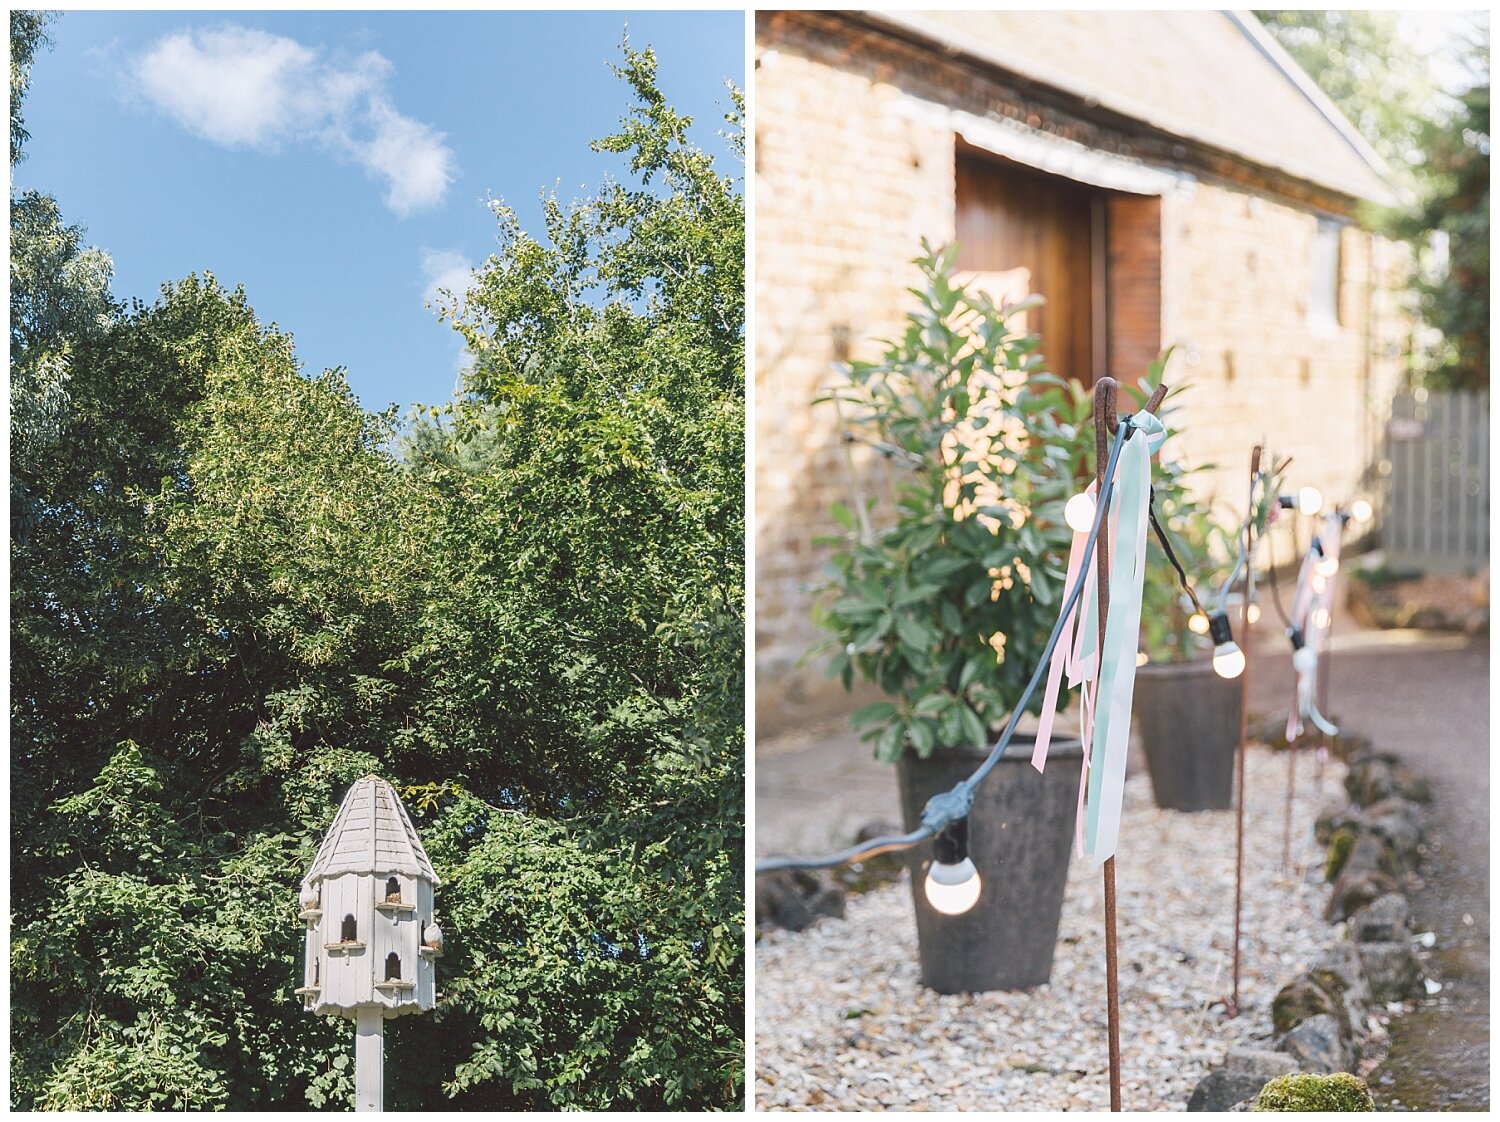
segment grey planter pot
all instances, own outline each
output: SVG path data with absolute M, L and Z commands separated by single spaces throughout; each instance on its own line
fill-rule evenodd
M 1240 681 L 1218 677 L 1207 660 L 1177 664 L 1152 662 L 1137 670 L 1133 710 L 1158 807 L 1188 812 L 1229 809 L 1233 804 L 1233 781 L 1240 717 Z
M 922 984 L 942 994 L 1027 989 L 1049 982 L 1073 842 L 1082 751 L 1077 739 L 1054 739 L 1045 773 L 1037 773 L 1030 764 L 1033 739 L 1017 735 L 998 764 L 976 792 L 969 822 L 969 853 L 983 884 L 979 900 L 970 911 L 958 916 L 941 915 L 928 904 L 923 887 L 932 852 L 929 844 L 909 852 L 908 858 L 918 931 Z M 925 761 L 907 753 L 897 766 L 906 829 L 916 828 L 927 799 L 950 788 L 973 772 L 987 753 L 971 749 L 940 749 Z

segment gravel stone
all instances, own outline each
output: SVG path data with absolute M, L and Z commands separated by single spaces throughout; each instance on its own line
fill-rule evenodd
M 755 978 L 755 1104 L 760 1110 L 1107 1110 L 1109 1102 L 1101 873 L 1076 858 L 1072 863 L 1051 982 L 1030 992 L 939 995 L 920 986 L 910 888 L 902 882 L 849 898 L 844 921 L 825 920 L 801 933 L 771 931 L 757 943 Z M 1285 981 L 1310 967 L 1331 935 L 1322 917 L 1321 853 L 1313 841 L 1313 820 L 1343 782 L 1344 766 L 1331 762 L 1318 782 L 1310 766 L 1299 766 L 1293 813 L 1293 869 L 1280 868 L 1286 756 L 1253 746 L 1246 755 L 1246 838 L 1240 1016 L 1230 1021 L 1222 1009 L 1231 985 L 1235 849 L 1234 811 L 1180 813 L 1156 809 L 1145 769 L 1129 777 L 1116 871 L 1120 964 L 1123 1101 L 1127 1110 L 1183 1110 L 1191 1091 L 1236 1043 L 1266 1049 L 1270 1001 Z

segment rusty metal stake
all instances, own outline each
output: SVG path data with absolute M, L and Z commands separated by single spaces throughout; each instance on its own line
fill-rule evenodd
M 1330 710 L 1329 694 L 1331 689 L 1332 637 L 1333 625 L 1336 619 L 1336 595 L 1330 597 L 1328 606 L 1329 620 L 1328 625 L 1323 632 L 1323 640 L 1318 669 L 1319 711 L 1325 718 L 1329 718 Z M 1328 753 L 1329 743 L 1327 733 L 1320 729 L 1319 751 L 1317 757 L 1317 783 L 1320 794 L 1322 784 L 1324 760 Z
M 1110 1106 L 1112 1112 L 1122 1112 L 1120 1027 L 1115 869 L 1114 857 L 1104 862 L 1104 890 Z M 1096 482 L 1099 495 L 1104 495 L 1104 473 L 1108 458 L 1110 440 L 1118 428 L 1117 405 L 1118 383 L 1112 378 L 1102 377 L 1094 385 L 1094 419 L 1096 439 Z M 1098 616 L 1099 650 L 1103 652 L 1109 605 L 1108 586 L 1110 569 L 1109 504 L 1107 497 L 1099 517 L 1099 531 L 1096 542 L 1096 581 L 1098 589 Z M 1164 382 L 1156 388 L 1145 406 L 1145 411 L 1154 413 L 1165 398 L 1167 388 Z
M 1096 441 L 1096 475 L 1097 493 L 1106 500 L 1099 514 L 1099 531 L 1096 543 L 1096 580 L 1098 592 L 1098 626 L 1101 657 L 1104 647 L 1109 605 L 1110 542 L 1109 535 L 1109 502 L 1103 485 L 1110 438 L 1118 428 L 1117 411 L 1117 383 L 1113 378 L 1102 377 L 1094 385 L 1094 418 Z M 1110 1106 L 1112 1113 L 1122 1110 L 1115 877 L 1114 857 L 1104 862 L 1104 892 Z
M 1248 724 L 1249 690 L 1249 675 L 1253 645 L 1250 631 L 1249 608 L 1253 587 L 1253 541 L 1254 523 L 1253 504 L 1245 527 L 1245 549 L 1246 565 L 1245 588 L 1242 606 L 1242 633 L 1245 664 L 1240 677 L 1240 707 L 1237 758 L 1236 837 L 1236 863 L 1234 937 L 1231 997 L 1226 1011 L 1231 1019 L 1239 1015 L 1239 988 L 1241 964 L 1241 933 L 1244 853 L 1245 753 Z M 1252 505 L 1255 485 L 1260 469 L 1262 446 L 1258 444 L 1252 449 L 1250 474 Z
M 1284 814 L 1283 841 L 1281 865 L 1284 873 L 1291 868 L 1290 849 L 1291 829 L 1294 799 L 1296 762 L 1301 735 L 1288 739 L 1287 752 L 1288 756 L 1286 792 Z M 1291 703 L 1294 712 L 1299 704 L 1299 696 L 1294 677 L 1294 683 Z

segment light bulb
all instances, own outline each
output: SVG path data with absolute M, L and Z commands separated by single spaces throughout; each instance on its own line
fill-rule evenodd
M 946 915 L 960 915 L 970 910 L 978 900 L 981 892 L 981 882 L 976 868 L 970 858 L 964 857 L 958 864 L 947 864 L 934 861 L 929 868 L 924 886 L 927 899 L 934 910 Z
M 1245 656 L 1239 647 L 1232 641 L 1218 644 L 1215 648 L 1212 662 L 1215 673 L 1222 678 L 1229 679 L 1238 678 L 1244 671 L 1246 664 Z
M 1147 653 L 1143 651 L 1138 651 L 1136 659 L 1136 666 L 1139 667 L 1146 665 L 1149 661 L 1149 657 Z
M 1317 594 L 1321 594 L 1325 592 L 1326 588 L 1326 579 L 1323 574 L 1319 571 L 1317 566 L 1315 565 L 1311 583 L 1313 591 Z
M 1301 513 L 1308 515 L 1316 515 L 1323 507 L 1323 495 L 1314 487 L 1308 486 L 1300 489 L 1297 496 L 1298 508 Z
M 1080 492 L 1069 499 L 1064 510 L 1065 521 L 1075 532 L 1086 533 L 1091 530 L 1095 516 L 1097 505 L 1093 496 L 1087 492 Z
M 1193 633 L 1201 635 L 1209 633 L 1209 621 L 1207 616 L 1200 612 L 1195 612 L 1188 618 L 1188 627 Z
M 1315 569 L 1318 574 L 1325 577 L 1330 577 L 1336 574 L 1339 569 L 1339 561 L 1337 557 L 1331 556 L 1324 556 L 1315 563 Z
M 1311 648 L 1305 646 L 1294 651 L 1292 660 L 1294 668 L 1299 674 L 1307 674 L 1315 670 L 1317 663 L 1317 656 L 1315 651 Z
M 1254 624 L 1260 619 L 1261 611 L 1258 604 L 1252 603 L 1248 606 L 1247 615 L 1249 623 Z
M 1331 621 L 1331 614 L 1325 609 L 1320 608 L 1313 613 L 1313 621 L 1316 626 L 1321 629 L 1327 629 Z
M 1357 499 L 1351 506 L 1351 515 L 1357 523 L 1364 524 L 1369 522 L 1373 517 L 1373 506 L 1367 499 Z

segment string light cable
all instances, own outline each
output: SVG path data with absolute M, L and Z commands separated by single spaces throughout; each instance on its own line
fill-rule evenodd
M 1100 529 L 1114 489 L 1116 469 L 1124 444 L 1137 428 L 1132 415 L 1121 415 L 1104 476 L 1105 480 L 1082 556 L 1078 579 L 1068 595 L 1031 678 L 997 741 L 974 773 L 949 790 L 932 797 L 924 807 L 918 829 L 905 834 L 882 836 L 834 854 L 814 858 L 776 857 L 756 861 L 755 875 L 783 870 L 828 868 L 861 861 L 882 853 L 911 849 L 930 839 L 937 839 L 953 852 L 936 856 L 954 858 L 935 862 L 934 872 L 941 876 L 944 868 L 972 874 L 972 866 L 968 863 L 964 825 L 972 805 L 976 788 L 991 772 L 1012 741 L 1017 726 L 1046 671 L 1070 613 L 1082 595 Z M 930 883 L 927 894 L 937 908 L 944 909 Z

